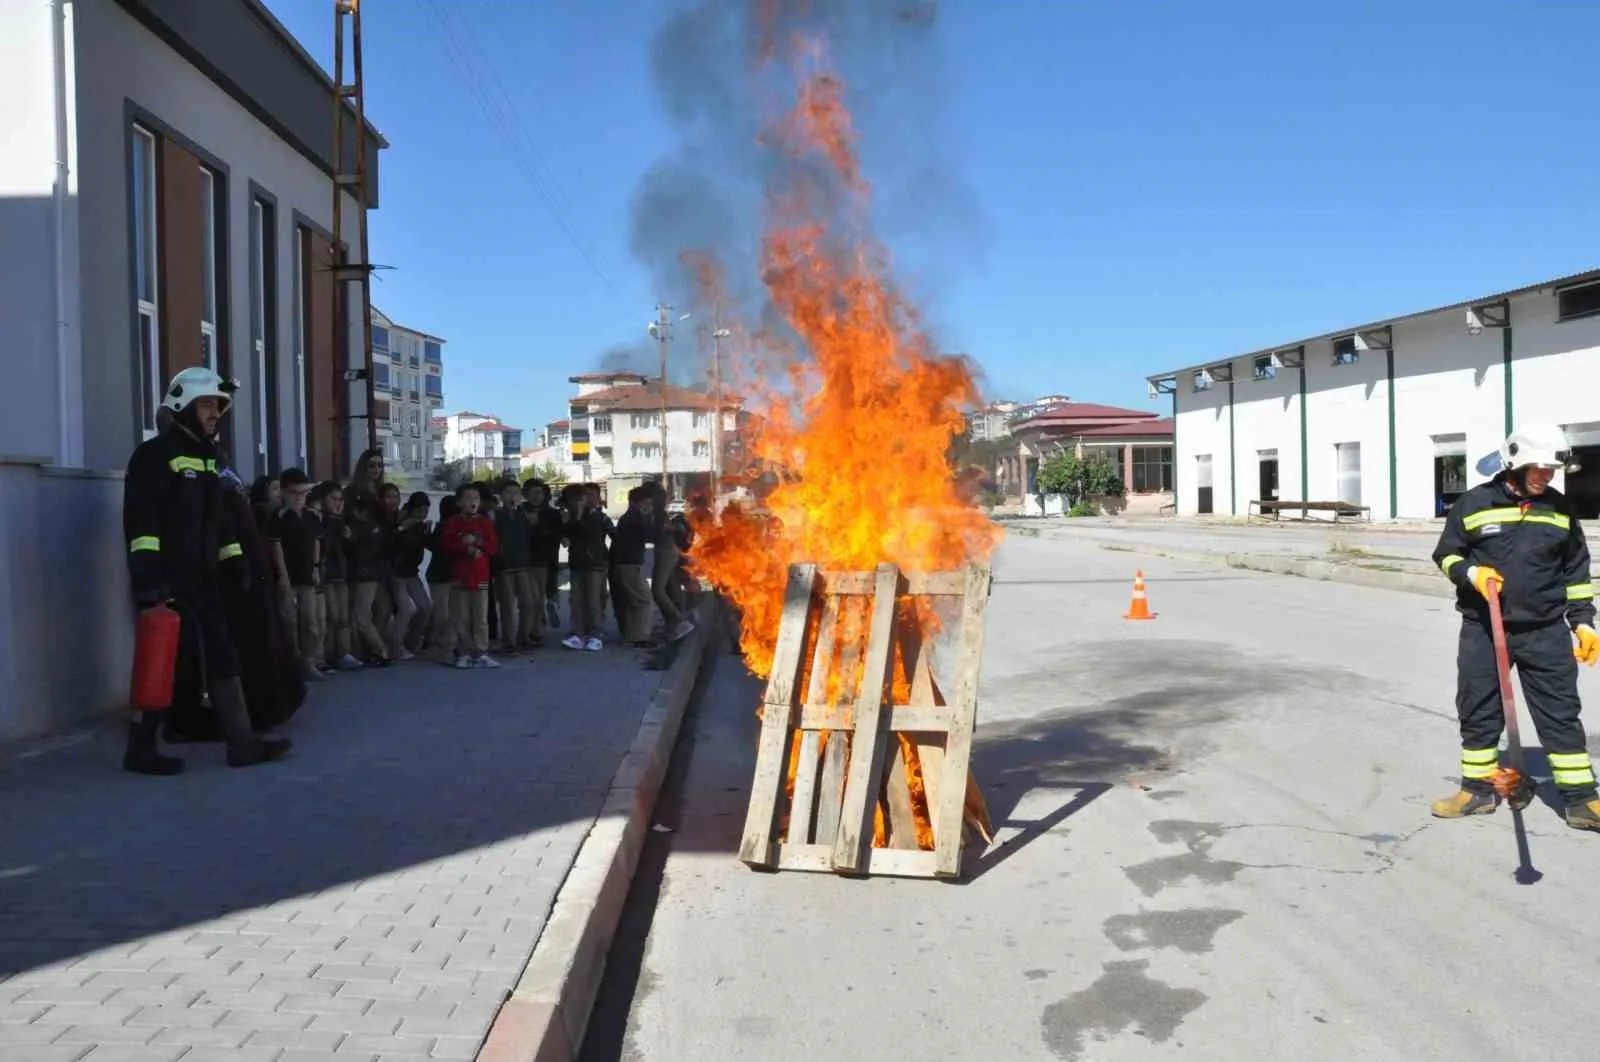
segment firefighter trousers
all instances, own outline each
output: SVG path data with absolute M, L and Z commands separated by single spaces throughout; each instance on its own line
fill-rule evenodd
M 1562 620 L 1533 627 L 1511 628 L 1506 631 L 1508 654 L 1551 767 L 1554 780 L 1567 804 L 1580 803 L 1596 798 L 1596 781 L 1588 753 L 1577 687 L 1577 668 L 1569 626 Z M 1458 685 L 1456 702 L 1460 725 L 1462 788 L 1486 792 L 1498 763 L 1498 745 L 1505 723 L 1494 644 L 1489 624 L 1464 616 L 1458 646 Z

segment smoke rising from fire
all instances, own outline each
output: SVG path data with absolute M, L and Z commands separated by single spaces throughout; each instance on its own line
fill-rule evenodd
M 649 56 L 660 105 L 679 138 L 673 149 L 645 172 L 633 197 L 630 251 L 650 272 L 658 296 L 710 324 L 703 280 L 684 253 L 708 254 L 719 270 L 722 322 L 780 340 L 788 332 L 761 277 L 761 245 L 770 197 L 780 189 L 806 188 L 813 215 L 843 208 L 836 177 L 824 163 L 776 150 L 770 141 L 772 121 L 792 105 L 792 86 L 776 85 L 757 72 L 764 50 L 797 34 L 825 38 L 829 65 L 839 72 L 872 193 L 872 229 L 896 253 L 896 282 L 935 328 L 937 298 L 983 245 L 986 229 L 976 197 L 960 178 L 943 118 L 947 106 L 945 41 L 932 0 L 693 0 L 675 7 L 652 39 Z M 703 374 L 704 342 L 673 342 L 673 377 L 695 383 Z

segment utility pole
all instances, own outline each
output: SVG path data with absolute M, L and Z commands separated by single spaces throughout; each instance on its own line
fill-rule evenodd
M 667 393 L 668 347 L 671 327 L 675 323 L 671 317 L 671 307 L 664 303 L 657 303 L 657 318 L 649 324 L 647 331 L 658 343 L 660 366 L 660 373 L 658 383 L 660 401 L 659 406 L 661 446 L 661 470 L 663 485 L 670 493 L 671 489 L 669 476 L 668 455 L 668 404 Z M 677 318 L 677 322 L 688 320 L 693 313 L 684 313 Z
M 656 337 L 658 342 L 660 365 L 658 383 L 658 389 L 660 404 L 661 468 L 663 483 L 670 493 L 668 462 L 668 407 L 666 389 L 668 366 L 668 350 L 670 321 L 669 314 L 670 308 L 663 303 L 658 303 Z
M 362 354 L 357 370 L 336 363 L 334 393 L 342 411 L 350 405 L 349 382 L 364 381 L 365 412 L 361 414 L 335 413 L 334 476 L 351 463 L 342 452 L 349 431 L 340 422 L 364 417 L 367 422 L 367 449 L 377 449 L 370 301 L 371 271 L 367 212 L 366 139 L 360 0 L 335 0 L 335 77 L 334 170 L 332 211 L 333 229 L 330 264 L 334 277 L 332 323 L 335 358 L 347 350 L 351 311 L 361 314 Z M 358 216 L 359 260 L 350 262 L 345 232 L 343 197 L 347 193 L 354 198 Z M 350 19 L 352 81 L 344 82 L 345 18 Z M 347 167 L 346 143 L 353 117 L 354 168 Z M 349 284 L 358 284 L 357 298 L 351 306 Z
M 720 327 L 720 305 L 715 318 L 718 325 L 712 332 L 713 347 L 712 375 L 714 408 L 712 418 L 712 504 L 721 488 L 723 454 L 722 449 L 723 395 L 722 384 L 720 342 L 731 335 L 728 329 Z

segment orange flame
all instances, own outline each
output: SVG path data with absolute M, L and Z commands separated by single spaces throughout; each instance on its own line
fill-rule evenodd
M 972 374 L 963 359 L 939 354 L 889 277 L 886 252 L 850 218 L 864 219 L 871 189 L 861 174 L 844 86 L 815 42 L 795 42 L 788 50 L 797 86 L 793 105 L 763 142 L 808 165 L 768 198 L 768 224 L 762 244 L 763 283 L 797 342 L 791 345 L 770 334 L 753 337 L 757 346 L 792 354 L 783 377 L 744 381 L 745 401 L 760 415 L 746 442 L 757 465 L 776 473 L 779 482 L 760 508 L 734 503 L 717 515 L 705 509 L 695 513 L 694 571 L 728 597 L 740 612 L 746 665 L 759 677 L 770 675 L 789 565 L 807 561 L 825 569 L 863 571 L 887 560 L 908 571 L 950 570 L 989 556 L 999 539 L 1000 529 L 966 498 L 947 457 L 951 441 L 964 427 L 963 411 L 979 398 Z M 758 21 L 770 30 L 779 4 L 758 0 Z M 779 58 L 769 32 L 757 53 L 764 63 Z

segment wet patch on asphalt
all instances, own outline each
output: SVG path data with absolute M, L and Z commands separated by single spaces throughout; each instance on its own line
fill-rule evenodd
M 1080 1059 L 1088 1039 L 1102 1041 L 1132 1028 L 1134 1033 L 1158 1044 L 1171 1038 L 1183 1021 L 1208 1000 L 1205 994 L 1192 988 L 1177 988 L 1147 976 L 1148 960 L 1107 962 L 1100 977 L 1088 987 L 1046 1007 L 1041 1017 L 1043 1040 L 1047 1047 L 1063 1060 Z

